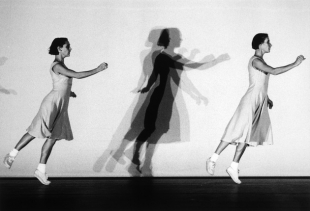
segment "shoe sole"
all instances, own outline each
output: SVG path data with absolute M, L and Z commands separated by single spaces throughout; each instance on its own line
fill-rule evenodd
M 240 180 L 238 181 L 237 182 L 229 172 L 227 168 L 226 171 L 233 181 L 238 184 L 241 184 L 241 181 Z
M 49 182 L 50 183 L 45 183 L 40 176 L 35 173 L 34 174 L 34 175 L 41 183 L 45 185 L 49 185 L 51 183 Z

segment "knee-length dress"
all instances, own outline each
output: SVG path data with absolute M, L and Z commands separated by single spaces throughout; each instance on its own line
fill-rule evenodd
M 260 59 L 259 57 L 253 56 L 250 60 L 248 65 L 249 77 L 249 87 L 247 91 L 241 100 L 233 116 L 227 126 L 223 136 L 221 140 L 233 144 L 242 143 L 246 143 L 250 146 L 267 145 L 273 144 L 271 123 L 268 111 L 267 103 L 268 97 L 267 95 L 269 78 L 270 74 L 261 71 L 255 68 L 252 63 L 254 59 Z
M 61 140 L 59 139 L 72 140 L 73 136 L 70 124 L 68 113 L 68 107 L 72 84 L 72 78 L 67 77 L 63 75 L 55 73 L 52 69 L 58 62 L 53 62 L 50 69 L 50 73 L 52 78 L 53 84 L 53 88 L 51 92 L 44 98 L 42 102 L 39 110 L 37 114 L 30 125 L 27 130 L 29 134 L 37 138 L 47 138 Z

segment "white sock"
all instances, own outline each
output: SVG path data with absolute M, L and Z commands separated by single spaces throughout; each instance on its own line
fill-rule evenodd
M 213 153 L 210 159 L 211 161 L 216 162 L 219 157 L 219 155 L 215 153 Z
M 45 174 L 46 172 L 46 164 L 42 164 L 40 162 L 37 168 L 39 171 Z
M 232 162 L 230 166 L 236 171 L 238 171 L 238 164 L 240 164 L 236 162 Z
M 14 149 L 8 154 L 11 156 L 16 157 L 19 151 L 15 149 Z

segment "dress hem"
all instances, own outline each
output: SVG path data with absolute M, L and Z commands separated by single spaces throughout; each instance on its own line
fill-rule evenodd
M 236 145 L 240 143 L 246 143 L 248 146 L 253 147 L 262 146 L 273 145 L 273 143 L 264 142 L 261 144 L 256 143 L 258 142 L 249 142 L 233 141 L 234 142 L 222 140 L 221 141 L 228 143 L 232 145 Z
M 28 134 L 29 134 L 34 137 L 37 138 L 45 139 L 45 138 L 49 139 L 64 140 L 69 141 L 73 140 L 73 138 L 69 138 L 59 137 L 60 138 L 56 137 L 53 137 L 45 136 L 34 134 L 30 131 L 28 130 L 26 130 Z

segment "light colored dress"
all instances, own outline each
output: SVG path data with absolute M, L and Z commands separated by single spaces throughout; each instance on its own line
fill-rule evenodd
M 248 65 L 249 77 L 249 87 L 247 91 L 241 100 L 234 114 L 226 128 L 223 136 L 221 140 L 233 144 L 242 143 L 246 143 L 250 146 L 267 145 L 273 144 L 271 123 L 269 117 L 267 104 L 268 96 L 267 96 L 269 77 L 271 75 L 261 71 L 253 67 L 252 63 L 254 59 L 260 59 L 259 57 L 253 56 L 250 60 Z
M 68 107 L 72 84 L 72 78 L 67 77 L 63 75 L 55 73 L 52 69 L 58 62 L 53 62 L 50 69 L 50 73 L 52 78 L 53 84 L 53 88 L 51 92 L 44 98 L 42 102 L 39 110 L 37 114 L 30 125 L 27 130 L 29 134 L 37 138 L 47 138 L 61 140 L 59 139 L 72 140 L 73 136 L 68 115 Z

